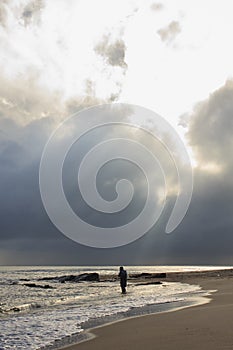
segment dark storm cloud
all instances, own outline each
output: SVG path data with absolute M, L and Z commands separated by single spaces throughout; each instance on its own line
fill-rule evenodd
M 39 264 L 43 263 L 80 264 L 90 264 L 117 263 L 121 258 L 121 254 L 125 251 L 127 256 L 125 261 L 129 263 L 138 256 L 134 250 L 135 245 L 111 250 L 94 249 L 82 246 L 69 240 L 56 229 L 50 221 L 43 207 L 39 190 L 39 163 L 43 148 L 50 134 L 54 128 L 54 122 L 52 117 L 41 118 L 24 125 L 18 123 L 12 119 L 3 117 L 0 121 L 1 139 L 0 145 L 1 181 L 0 185 L 1 199 L 0 205 L 1 219 L 0 235 L 1 239 L 1 263 L 30 263 Z M 85 219 L 99 226 L 105 226 L 109 227 L 125 223 L 136 216 L 145 201 L 146 191 L 145 177 L 130 164 L 126 165 L 119 162 L 114 167 L 107 167 L 99 175 L 98 181 L 101 195 L 108 200 L 114 198 L 116 181 L 124 177 L 131 179 L 136 187 L 136 198 L 128 208 L 127 213 L 117 217 L 111 216 L 100 216 L 89 210 L 75 190 L 77 186 L 76 171 L 74 165 L 77 155 L 75 151 L 66 164 L 68 177 L 64 176 L 64 187 L 68 199 L 74 210 L 78 209 L 78 213 Z M 104 130 L 97 131 L 97 135 L 92 135 L 82 144 L 78 146 L 78 155 L 87 150 L 93 142 L 99 141 L 120 135 L 117 129 Z M 130 136 L 136 140 L 150 143 L 147 135 L 141 136 L 134 133 Z M 131 109 L 126 109 L 120 116 L 119 120 L 126 121 Z M 156 188 L 157 178 L 155 177 L 154 187 Z M 75 106 L 82 108 L 79 104 Z M 126 132 L 125 136 L 131 133 Z M 174 180 L 172 176 L 170 181 Z M 156 190 L 154 196 L 156 197 Z
M 173 245 L 172 251 L 175 255 L 182 256 L 189 258 L 193 261 L 200 261 L 204 263 L 214 262 L 216 264 L 233 264 L 231 248 L 233 244 L 233 218 L 232 214 L 233 206 L 233 182 L 232 178 L 233 168 L 232 156 L 233 144 L 233 125 L 232 121 L 233 113 L 233 85 L 232 81 L 227 81 L 225 85 L 210 95 L 208 99 L 200 103 L 194 108 L 194 112 L 189 117 L 189 129 L 187 135 L 189 142 L 195 154 L 198 165 L 195 169 L 194 174 L 194 191 L 189 211 L 176 234 L 172 235 Z
M 8 263 L 105 264 L 116 264 L 120 261 L 125 264 L 151 264 L 155 263 L 186 264 L 232 264 L 233 225 L 232 212 L 233 207 L 232 184 L 232 174 L 233 168 L 231 155 L 233 126 L 232 124 L 233 96 L 232 82 L 229 81 L 206 100 L 198 105 L 189 119 L 188 139 L 194 150 L 200 166 L 194 170 L 194 189 L 193 196 L 189 210 L 180 226 L 170 235 L 164 234 L 164 229 L 175 198 L 172 193 L 167 203 L 164 213 L 158 223 L 147 235 L 127 246 L 107 250 L 85 247 L 71 241 L 60 233 L 49 220 L 40 199 L 38 180 L 39 161 L 43 146 L 53 126 L 48 117 L 32 122 L 25 126 L 21 126 L 10 120 L 1 119 L 1 142 L 0 146 L 1 178 L 1 241 L 2 259 Z M 108 187 L 100 187 L 100 191 L 103 197 L 110 199 L 114 193 L 116 173 L 123 169 L 118 163 L 116 170 L 112 167 L 104 172 L 103 183 L 108 183 Z M 76 185 L 76 176 L 69 171 L 65 174 L 65 190 L 69 200 L 75 211 L 75 198 L 73 189 Z M 81 214 L 95 223 L 101 224 L 102 219 L 90 212 L 82 205 Z M 214 162 L 220 165 L 220 170 L 216 172 L 211 168 L 203 168 L 204 163 L 209 164 Z M 136 202 L 136 207 L 132 207 L 132 216 L 138 209 L 140 202 Z M 108 133 L 105 129 L 103 133 L 106 137 L 115 135 L 113 131 Z M 72 153 L 66 164 L 69 170 L 69 163 L 74 161 Z M 112 225 L 105 216 L 104 222 L 107 226 Z M 136 135 L 137 139 L 142 142 L 144 136 Z M 128 176 L 133 172 L 128 168 Z M 82 150 L 86 149 L 88 145 L 83 145 Z M 139 181 L 140 177 L 136 176 L 135 181 Z M 126 218 L 122 217 L 122 224 Z M 175 182 L 173 176 L 171 182 Z
M 157 32 L 163 42 L 167 43 L 171 43 L 177 36 L 181 31 L 181 27 L 179 22 L 177 21 L 172 21 L 170 24 L 165 27 L 158 30 Z
M 122 39 L 118 39 L 112 42 L 110 41 L 110 37 L 106 35 L 102 40 L 101 42 L 96 45 L 95 50 L 96 53 L 104 58 L 109 65 L 114 66 L 118 66 L 122 68 L 126 68 L 127 66 L 126 62 L 125 61 L 125 55 L 126 47 L 124 42 Z

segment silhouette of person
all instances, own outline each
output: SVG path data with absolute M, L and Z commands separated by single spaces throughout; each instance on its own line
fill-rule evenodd
M 127 272 L 128 271 L 124 270 L 123 266 L 121 266 L 119 272 L 118 276 L 120 279 L 120 284 L 122 292 L 122 294 L 126 294 L 127 278 Z

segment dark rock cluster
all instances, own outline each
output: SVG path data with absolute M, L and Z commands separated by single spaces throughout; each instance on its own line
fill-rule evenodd
M 61 283 L 72 282 L 77 283 L 75 282 L 92 281 L 98 282 L 100 281 L 99 274 L 95 272 L 93 273 L 85 273 L 77 275 L 67 275 L 63 276 L 47 277 L 40 278 L 39 281 L 57 281 Z

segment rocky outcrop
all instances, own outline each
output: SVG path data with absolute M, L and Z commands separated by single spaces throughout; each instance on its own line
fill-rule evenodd
M 57 281 L 61 283 L 72 282 L 74 283 L 88 281 L 92 281 L 99 282 L 99 274 L 97 273 L 82 273 L 84 274 L 76 275 L 69 275 L 52 277 L 48 277 L 40 278 L 39 281 Z
M 78 281 L 98 281 L 98 283 L 100 279 L 99 278 L 99 274 L 97 273 L 85 273 L 78 276 Z

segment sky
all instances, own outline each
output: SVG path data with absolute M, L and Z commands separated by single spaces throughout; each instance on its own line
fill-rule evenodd
M 232 0 L 169 0 L 165 1 L 123 0 L 116 1 L 112 0 L 2 0 L 0 4 L 0 236 L 0 265 L 107 265 L 192 264 L 233 265 L 232 247 L 233 243 L 233 157 L 233 49 L 232 45 L 233 23 L 232 19 L 233 5 Z M 159 219 L 147 233 L 131 243 L 115 248 L 97 248 L 84 245 L 70 239 L 59 230 L 50 219 L 42 202 L 39 183 L 40 162 L 45 147 L 53 131 L 70 116 L 79 111 L 106 103 L 110 104 L 123 103 L 140 106 L 159 114 L 169 123 L 183 142 L 189 155 L 193 170 L 193 192 L 188 210 L 182 221 L 171 234 L 166 234 L 165 229 L 177 196 L 177 179 L 168 160 L 158 146 L 141 133 L 124 131 L 120 137 L 131 135 L 134 141 L 145 143 L 162 158 L 168 186 L 167 200 Z M 94 212 L 84 201 L 77 187 L 76 171 L 86 151 L 90 150 L 94 143 L 119 136 L 119 130 L 113 128 L 101 130 L 72 148 L 65 161 L 64 187 L 68 200 L 76 213 L 80 212 L 81 217 L 94 225 L 112 227 L 118 224 L 124 225 L 131 218 L 137 217 L 146 199 L 146 182 L 140 169 L 133 164 L 122 160 L 110 163 L 102 169 L 97 178 L 100 194 L 108 201 L 114 200 L 114 187 L 120 178 L 129 178 L 135 188 L 135 194 L 127 212 L 121 212 L 119 216 Z M 156 176 L 152 165 L 148 164 L 156 205 L 160 202 L 161 187 L 160 178 Z M 130 111 L 124 111 L 118 121 L 128 122 Z M 75 126 L 77 133 L 85 125 L 85 121 Z M 65 137 L 69 137 L 69 129 L 63 129 Z M 141 125 L 147 124 L 142 118 Z M 123 143 L 119 150 L 124 150 Z M 55 208 L 60 211 L 58 203 Z

